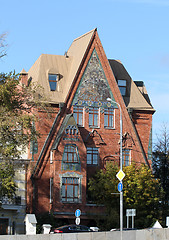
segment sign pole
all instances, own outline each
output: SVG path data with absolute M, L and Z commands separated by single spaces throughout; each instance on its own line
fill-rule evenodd
M 131 215 L 132 219 L 132 228 L 134 228 L 134 218 L 136 215 L 136 209 L 126 209 L 127 223 L 127 229 L 129 226 L 129 218 Z
M 132 216 L 132 230 L 134 227 L 134 216 Z
M 122 141 L 123 135 L 122 137 L 123 128 L 122 130 L 123 125 L 122 120 L 122 112 L 121 105 L 117 102 L 111 99 L 112 98 L 107 98 L 107 101 L 109 101 L 113 102 L 117 104 L 120 112 L 120 170 L 122 173 L 123 163 L 123 158 L 122 145 Z M 122 236 L 123 224 L 123 193 L 124 192 L 120 191 L 120 224 L 121 240 L 122 240 Z M 120 182 L 121 182 L 122 185 L 122 178 Z
M 127 230 L 129 227 L 129 216 L 127 216 Z
M 76 220 L 75 221 L 76 225 L 79 225 L 80 224 L 80 220 L 81 210 L 79 209 L 78 208 L 75 212 Z

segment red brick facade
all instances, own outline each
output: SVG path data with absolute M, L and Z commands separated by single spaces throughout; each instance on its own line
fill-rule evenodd
M 36 123 L 36 129 L 40 132 L 41 137 L 38 141 L 38 152 L 33 155 L 33 159 L 30 163 L 27 182 L 27 212 L 33 213 L 53 212 L 57 218 L 68 218 L 70 222 L 75 220 L 74 212 L 78 207 L 82 212 L 82 219 L 90 220 L 91 218 L 104 210 L 103 206 L 98 207 L 92 204 L 87 201 L 87 180 L 93 175 L 97 169 L 106 167 L 106 161 L 114 161 L 119 163 L 120 117 L 119 109 L 117 106 L 114 111 L 114 126 L 111 128 L 105 127 L 105 109 L 99 108 L 98 117 L 99 125 L 95 128 L 89 126 L 89 122 L 90 106 L 84 107 L 83 112 L 83 126 L 78 126 L 74 120 L 73 113 L 75 98 L 79 90 L 78 89 L 82 81 L 92 55 L 95 50 L 102 68 L 110 91 L 116 102 L 120 104 L 122 110 L 123 130 L 123 149 L 130 149 L 129 164 L 133 162 L 149 164 L 148 153 L 150 142 L 150 136 L 152 124 L 152 117 L 154 110 L 139 109 L 135 108 L 130 114 L 119 89 L 116 78 L 103 49 L 103 47 L 98 36 L 97 31 L 94 31 L 79 67 L 66 98 L 64 104 L 60 104 L 56 103 L 53 107 L 52 118 L 49 119 L 45 112 L 40 112 L 41 120 Z M 74 151 L 75 148 L 78 149 L 78 155 L 76 151 L 77 163 L 64 163 L 63 159 L 64 152 L 66 148 L 70 151 Z M 87 164 L 87 148 L 91 148 L 98 149 L 99 156 L 97 164 Z M 68 184 L 63 182 L 69 178 L 75 182 L 78 178 L 78 183 L 73 188 L 71 184 L 70 191 Z M 72 125 L 78 133 L 70 134 L 71 129 L 66 130 L 67 127 L 71 128 Z M 76 191 L 78 192 L 77 199 L 71 199 L 69 195 L 76 197 Z M 69 152 L 67 154 L 73 158 L 76 156 Z M 31 152 L 29 157 L 32 158 Z M 67 194 L 66 198 L 63 194 Z

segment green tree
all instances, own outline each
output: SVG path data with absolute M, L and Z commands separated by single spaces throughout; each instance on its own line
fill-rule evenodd
M 15 193 L 16 187 L 14 181 L 15 170 L 14 169 L 15 160 L 19 159 L 21 154 L 23 153 L 27 145 L 31 142 L 36 142 L 37 136 L 39 136 L 35 129 L 33 124 L 36 119 L 37 114 L 36 109 L 41 108 L 46 109 L 45 99 L 43 99 L 43 90 L 38 86 L 31 85 L 27 87 L 21 84 L 19 77 L 19 75 L 11 72 L 10 74 L 0 73 L 0 198 L 6 196 L 11 199 Z M 3 32 L 0 36 L 0 59 L 7 55 L 7 44 L 6 40 L 7 34 Z
M 169 134 L 167 126 L 167 124 L 163 124 L 161 131 L 159 135 L 157 135 L 157 141 L 154 147 L 153 156 L 153 164 L 152 164 L 155 177 L 159 178 L 164 191 L 164 195 L 162 201 L 162 213 L 163 223 L 165 226 L 166 216 L 168 216 L 169 214 L 169 204 L 168 206 L 169 200 Z
M 39 135 L 33 126 L 38 117 L 38 113 L 37 109 L 40 108 L 47 110 L 44 100 L 41 96 L 43 96 L 43 92 L 41 88 L 37 86 L 31 86 L 27 87 L 21 84 L 20 80 L 19 75 L 12 72 L 8 74 L 1 73 L 0 76 L 0 159 L 2 164 L 0 167 L 0 182 L 1 186 L 0 193 L 0 197 L 1 197 L 7 194 L 10 198 L 14 192 L 15 188 L 13 182 L 14 172 L 14 168 L 15 160 L 19 160 L 22 153 L 23 153 L 28 145 L 31 141 L 35 141 Z M 7 169 L 11 169 L 8 173 Z M 7 183 L 2 185 L 5 181 Z M 12 194 L 10 196 L 10 190 Z
M 14 176 L 15 172 L 14 171 L 13 164 L 8 163 L 6 164 L 1 162 L 0 165 L 0 197 L 5 196 L 7 196 L 9 198 L 13 198 L 13 197 L 15 194 L 16 186 L 14 180 Z
M 126 209 L 132 208 L 136 209 L 137 214 L 135 218 L 135 227 L 140 228 L 150 227 L 156 219 L 159 219 L 160 213 L 159 202 L 162 191 L 159 184 L 158 180 L 154 179 L 150 169 L 146 165 L 142 165 L 138 167 L 135 164 L 122 168 L 125 173 L 125 177 L 123 181 L 123 198 L 124 216 Z M 93 198 L 97 204 L 104 204 L 106 216 L 99 222 L 101 229 L 105 230 L 109 230 L 112 228 L 119 228 L 119 195 L 117 190 L 118 182 L 116 175 L 119 170 L 118 166 L 110 164 L 108 165 L 106 170 L 100 170 L 89 182 L 89 190 Z M 125 222 L 125 215 L 124 220 Z
M 125 173 L 126 175 L 124 179 L 124 198 L 125 208 L 132 208 L 136 209 L 137 213 L 137 215 L 135 221 L 136 227 L 141 228 L 149 227 L 157 220 L 161 220 L 161 211 L 160 202 L 162 198 L 163 194 L 163 192 L 160 184 L 158 179 L 155 179 L 152 173 L 152 172 L 151 168 L 150 170 L 147 165 L 143 164 L 141 166 L 137 166 L 134 164 L 124 168 Z

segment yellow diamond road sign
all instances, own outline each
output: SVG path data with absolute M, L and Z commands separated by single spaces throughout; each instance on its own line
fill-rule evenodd
M 122 181 L 125 176 L 125 174 L 121 169 L 116 175 L 116 177 L 120 180 L 118 181 Z

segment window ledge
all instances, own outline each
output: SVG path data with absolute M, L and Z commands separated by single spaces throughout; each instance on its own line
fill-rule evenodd
M 97 206 L 101 207 L 99 206 L 104 207 L 104 204 L 100 204 L 90 203 L 86 203 L 86 206 L 95 206 L 99 207 Z
M 89 166 L 94 167 L 99 165 L 97 164 L 87 164 L 87 166 Z
M 77 204 L 82 203 L 82 201 L 78 200 L 80 201 L 75 202 L 71 201 L 69 202 L 65 201 L 61 201 L 61 203 L 66 204 L 75 204 L 79 203 Z

